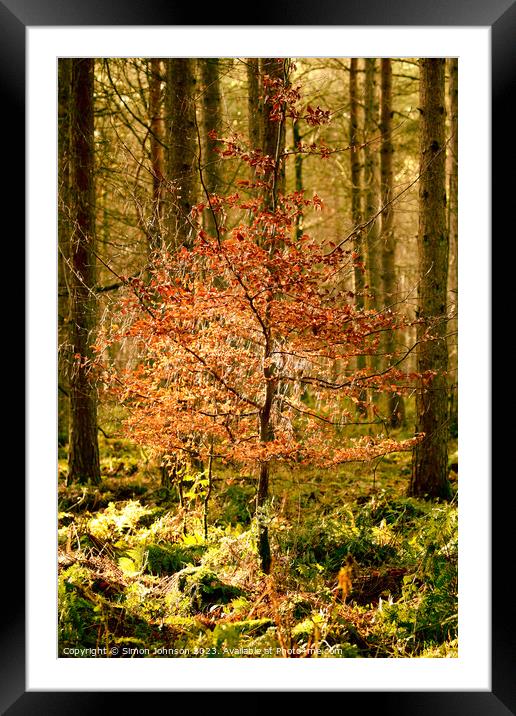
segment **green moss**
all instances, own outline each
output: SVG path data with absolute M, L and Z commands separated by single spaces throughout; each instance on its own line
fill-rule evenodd
M 189 613 L 204 612 L 214 605 L 226 604 L 233 599 L 242 595 L 243 591 L 236 587 L 224 583 L 212 572 L 202 567 L 187 567 L 177 574 L 176 588 L 183 597 L 182 605 Z

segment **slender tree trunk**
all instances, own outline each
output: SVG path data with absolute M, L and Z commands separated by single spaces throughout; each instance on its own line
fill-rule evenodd
M 418 325 L 418 337 L 417 372 L 432 370 L 438 372 L 427 389 L 420 389 L 416 397 L 417 432 L 424 433 L 426 438 L 415 448 L 410 494 L 418 496 L 448 498 L 450 493 L 448 477 L 448 389 L 445 372 L 448 366 L 447 329 L 447 285 L 449 244 L 446 220 L 445 138 L 445 59 L 422 58 L 420 62 L 420 161 L 418 255 L 419 265 L 419 290 L 418 294 L 419 316 L 425 319 L 425 325 Z
M 281 157 L 285 150 L 285 122 L 272 120 L 271 116 L 275 109 L 270 99 L 270 92 L 262 87 L 262 94 L 269 97 L 263 104 L 263 150 L 264 154 L 272 157 L 275 163 L 274 169 L 264 174 L 264 180 L 271 183 L 270 189 L 265 192 L 265 209 L 275 208 L 277 196 L 285 191 L 285 168 L 284 161 L 281 161 Z M 263 58 L 261 66 L 262 83 L 264 76 L 286 80 L 286 70 L 285 61 L 278 58 Z
M 360 144 L 359 127 L 359 109 L 357 80 L 358 62 L 357 58 L 351 58 L 350 63 L 349 84 L 350 118 L 349 134 L 351 181 L 351 217 L 353 227 L 361 225 L 363 219 L 362 210 L 361 161 L 359 148 Z M 355 264 L 354 269 L 354 282 L 355 304 L 358 309 L 364 309 L 364 289 L 365 283 L 364 274 L 360 267 Z M 361 233 L 357 233 L 354 239 L 354 250 L 358 257 L 359 263 L 364 261 Z
M 285 119 L 284 114 L 279 121 L 271 116 L 274 109 L 269 92 L 265 92 L 265 87 L 261 90 L 268 98 L 263 107 L 263 153 L 274 158 L 274 167 L 263 179 L 269 184 L 263 195 L 265 210 L 274 211 L 277 205 L 278 194 L 284 190 L 285 182 L 284 164 L 280 158 L 285 149 Z M 258 529 L 258 548 L 262 569 L 266 574 L 270 572 L 271 564 L 271 554 L 268 531 L 266 510 L 269 497 L 269 480 L 270 462 L 264 459 L 260 465 L 256 505 Z M 276 389 L 276 382 L 273 376 L 274 369 L 269 364 L 271 353 L 271 339 L 269 327 L 270 313 L 267 306 L 265 312 L 265 324 L 267 328 L 264 337 L 265 341 L 264 360 L 264 376 L 267 386 L 263 405 L 260 411 L 259 429 L 260 441 L 266 443 L 274 439 L 272 419 L 272 410 Z M 288 82 L 286 62 L 275 58 L 262 59 L 261 75 L 272 77 Z M 277 244 L 272 240 L 268 251 L 274 252 Z
M 358 58 L 351 58 L 350 62 L 349 85 L 350 117 L 349 135 L 351 182 L 351 219 L 353 227 L 357 227 L 363 222 L 362 201 L 362 171 L 360 151 L 359 103 L 358 98 Z M 364 260 L 362 238 L 362 234 L 359 230 L 355 235 L 354 242 L 354 251 L 356 255 L 354 266 L 354 283 L 355 305 L 358 310 L 364 310 L 365 275 L 362 267 Z M 358 355 L 356 361 L 357 370 L 361 371 L 366 368 L 366 355 Z M 360 393 L 359 412 L 365 413 L 366 390 Z
M 247 58 L 247 75 L 248 97 L 248 131 L 251 150 L 262 149 L 263 143 L 263 104 L 261 94 L 261 85 L 260 62 L 259 58 Z
M 373 58 L 365 58 L 365 90 L 364 94 L 365 114 L 364 184 L 365 192 L 365 215 L 366 221 L 376 214 L 380 207 L 380 193 L 379 166 L 377 145 L 370 145 L 371 140 L 378 136 L 380 124 L 379 111 L 379 101 L 377 75 L 377 60 Z M 369 307 L 378 309 L 379 305 L 378 297 L 381 296 L 381 265 L 379 260 L 380 242 L 379 244 L 380 227 L 378 219 L 367 230 L 367 276 L 369 300 Z
M 267 522 L 267 516 L 265 513 L 267 507 L 269 495 L 269 461 L 263 461 L 260 465 L 259 477 L 256 504 L 258 527 L 258 550 L 261 562 L 262 569 L 267 575 L 270 571 L 271 565 L 271 554 Z M 271 421 L 271 412 L 275 391 L 275 384 L 272 378 L 272 372 L 270 366 L 264 369 L 267 382 L 266 394 L 264 404 L 260 412 L 260 441 L 266 443 L 274 439 L 274 433 Z
M 301 153 L 296 153 L 294 158 L 295 180 L 295 191 L 301 193 L 303 192 L 303 157 Z M 303 233 L 303 217 L 301 213 L 296 217 L 295 228 L 295 236 L 296 240 L 299 240 Z M 298 121 L 293 121 L 293 136 L 294 150 L 302 139 Z
M 395 302 L 397 298 L 395 262 L 395 241 L 393 227 L 393 212 L 392 205 L 387 205 L 392 198 L 393 192 L 393 178 L 392 157 L 393 153 L 392 132 L 392 67 L 390 58 L 381 58 L 381 127 L 382 135 L 381 160 L 381 200 L 383 208 L 381 230 L 382 252 L 383 295 L 386 306 Z M 388 402 L 388 419 L 391 427 L 397 427 L 403 423 L 405 418 L 404 400 L 401 396 L 390 394 Z M 392 361 L 396 350 L 394 332 L 386 331 L 384 348 L 387 364 Z
M 100 471 L 97 426 L 97 398 L 96 389 L 87 362 L 92 356 L 91 346 L 96 323 L 96 301 L 93 291 L 95 284 L 95 197 L 94 174 L 94 59 L 73 59 L 71 97 L 73 116 L 71 127 L 71 182 L 73 189 L 72 207 L 74 220 L 70 250 L 70 272 L 69 276 L 71 311 L 70 336 L 74 362 L 70 377 L 70 411 L 69 482 L 100 484 Z
M 194 60 L 189 58 L 172 58 L 167 60 L 167 107 L 168 129 L 168 177 L 170 193 L 168 212 L 169 237 L 168 244 L 173 248 L 181 246 L 192 247 L 192 230 L 189 221 L 189 215 L 197 197 L 197 138 L 194 93 L 195 85 Z
M 222 124 L 221 111 L 221 100 L 219 72 L 219 58 L 206 58 L 199 60 L 202 89 L 202 101 L 203 113 L 202 117 L 203 153 L 203 180 L 209 194 L 218 192 L 221 186 L 220 169 L 220 159 L 215 149 L 217 143 L 210 137 L 210 133 L 220 136 Z M 204 220 L 204 227 L 211 236 L 216 234 L 215 220 L 211 211 L 206 209 Z
M 151 160 L 151 165 L 153 188 L 151 229 L 150 236 L 150 250 L 161 249 L 163 236 L 163 217 L 164 207 L 163 203 L 164 179 L 166 174 L 165 161 L 165 126 L 163 114 L 163 102 L 162 83 L 164 71 L 162 59 L 152 57 L 148 62 L 149 100 Z
M 380 207 L 380 193 L 379 164 L 377 146 L 368 144 L 379 134 L 380 121 L 379 114 L 379 100 L 377 76 L 377 60 L 373 58 L 365 58 L 365 90 L 364 95 L 365 113 L 364 130 L 365 128 L 364 171 L 365 205 L 365 220 L 369 219 L 377 213 Z M 369 309 L 378 309 L 380 305 L 379 298 L 382 292 L 382 286 L 381 263 L 379 259 L 380 245 L 380 223 L 377 219 L 367 230 L 366 247 L 367 259 L 366 264 L 368 289 L 367 294 L 367 305 Z M 369 362 L 370 367 L 373 372 L 379 368 L 378 356 L 371 356 Z
M 72 362 L 71 357 L 69 332 L 70 314 L 68 271 L 68 263 L 70 259 L 70 237 L 71 227 L 70 204 L 70 175 L 71 83 L 71 59 L 63 58 L 58 61 L 58 104 L 59 118 L 58 141 L 58 183 L 59 187 L 58 218 L 58 233 L 59 237 L 58 248 L 58 340 L 59 344 L 58 357 L 58 441 L 63 444 L 68 443 L 69 427 L 69 373 Z
M 213 485 L 213 440 L 210 446 L 210 452 L 208 460 L 207 477 L 207 482 L 206 491 L 203 502 L 203 521 L 204 539 L 208 540 L 208 516 L 209 502 Z
M 450 419 L 450 425 L 456 430 L 458 415 L 457 373 L 458 369 L 457 337 L 458 325 L 457 321 L 458 305 L 458 267 L 457 263 L 458 249 L 458 61 L 455 57 L 448 60 L 449 81 L 448 90 L 450 117 L 450 140 L 447 153 L 448 177 L 448 213 L 449 251 L 448 300 L 449 312 L 452 316 L 449 325 L 450 338 L 448 343 L 450 368 L 449 373 L 450 377 L 449 382 L 450 405 L 449 409 Z

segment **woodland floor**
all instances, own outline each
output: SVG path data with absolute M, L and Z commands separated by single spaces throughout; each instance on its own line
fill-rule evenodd
M 277 471 L 272 480 L 273 505 L 269 527 L 273 557 L 271 575 L 261 573 L 256 554 L 253 512 L 255 483 L 251 475 L 216 469 L 214 489 L 209 504 L 207 540 L 203 530 L 202 499 L 189 496 L 181 508 L 176 488 L 160 488 L 159 472 L 145 453 L 122 441 L 101 438 L 103 483 L 97 488 L 65 485 L 66 462 L 64 450 L 60 453 L 58 557 L 59 581 L 59 657 L 78 657 L 319 657 L 457 657 L 457 501 L 438 504 L 405 497 L 410 475 L 410 453 L 387 456 L 377 464 L 352 464 L 333 471 Z M 456 472 L 449 473 L 456 494 Z M 450 443 L 451 456 L 457 444 Z

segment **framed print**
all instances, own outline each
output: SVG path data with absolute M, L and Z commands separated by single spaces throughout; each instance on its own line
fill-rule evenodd
M 143 703 L 141 692 L 337 691 L 392 713 L 515 714 L 511 601 L 502 587 L 508 559 L 502 527 L 510 523 L 510 485 L 498 485 L 491 477 L 490 302 L 491 228 L 507 213 L 509 184 L 498 177 L 509 149 L 488 140 L 508 136 L 505 100 L 513 84 L 515 9 L 508 0 L 480 6 L 464 2 L 440 9 L 421 3 L 372 4 L 368 8 L 288 5 L 224 25 L 211 9 L 201 25 L 188 8 L 130 2 L 108 7 L 1 0 L 4 115 L 11 211 L 26 217 L 27 337 L 27 465 L 25 489 L 18 483 L 9 502 L 19 513 L 26 504 L 26 583 L 18 538 L 7 569 L 17 593 L 2 631 L 2 710 L 9 713 L 101 708 L 126 690 Z M 402 317 L 375 307 L 374 275 L 361 263 L 360 242 L 379 216 L 386 236 L 391 197 L 407 196 L 397 220 L 415 246 L 422 234 L 419 186 L 428 179 L 424 201 L 436 189 L 439 155 L 424 165 L 416 129 L 433 111 L 432 63 L 449 73 L 451 65 L 437 58 L 458 58 L 458 246 L 459 346 L 458 451 L 461 458 L 461 491 L 454 503 L 439 498 L 428 509 L 399 497 L 394 517 L 388 489 L 376 483 L 395 449 L 417 457 L 398 467 L 417 476 L 418 436 L 363 433 L 356 444 L 328 447 L 327 426 L 356 421 L 378 423 L 369 391 L 386 388 L 397 398 L 395 417 L 413 381 L 433 380 L 432 364 L 415 363 L 402 376 L 395 361 L 366 377 L 370 336 L 400 328 Z M 125 297 L 99 331 L 98 354 L 111 356 L 109 365 L 89 354 L 78 333 L 71 341 L 74 378 L 62 390 L 72 392 L 83 367 L 99 372 L 114 412 L 132 400 L 129 434 L 140 447 L 131 452 L 102 425 L 101 441 L 122 451 L 96 460 L 107 489 L 101 493 L 79 484 L 63 499 L 73 467 L 56 482 L 57 304 L 60 300 L 56 236 L 69 230 L 71 248 L 64 258 L 67 288 L 82 307 L 67 306 L 71 325 L 86 329 L 88 296 L 103 294 L 104 319 L 121 287 Z M 373 487 L 336 513 L 316 471 L 341 461 L 368 460 Z M 253 62 L 231 64 L 238 57 L 260 58 L 259 113 L 290 117 L 282 150 L 280 133 L 258 153 L 241 136 L 253 132 L 249 102 Z M 166 108 L 174 137 L 193 136 L 199 149 L 190 153 L 200 192 L 190 201 L 187 174 L 176 184 L 156 102 Z M 337 287 L 361 314 L 352 313 L 356 353 L 342 354 L 334 283 L 326 283 L 335 270 L 334 254 L 349 249 L 349 278 Z M 269 461 L 310 464 L 296 507 L 279 488 L 272 508 L 267 500 Z M 332 60 L 346 78 L 346 111 L 328 111 L 313 79 L 320 59 Z M 225 125 L 208 125 L 210 91 L 218 82 L 199 58 L 225 59 Z M 383 104 L 376 115 L 381 139 L 367 128 L 368 112 L 351 91 L 355 80 L 366 94 L 367 67 L 375 74 Z M 406 134 L 403 159 L 384 194 L 389 169 L 384 162 L 388 118 Z M 262 69 L 270 57 L 293 58 L 313 87 L 308 106 L 286 80 L 286 63 Z M 332 169 L 307 169 L 318 185 L 304 196 L 301 161 L 281 175 L 278 156 L 288 156 L 290 146 L 310 168 L 342 151 Z M 188 325 L 188 337 L 173 338 L 183 351 L 179 361 L 155 352 L 168 316 L 169 326 Z M 449 612 L 425 601 L 423 573 L 406 566 L 411 548 L 438 585 Z M 370 145 L 377 149 L 378 208 L 367 214 L 365 179 Z M 323 301 L 308 326 L 291 305 L 308 305 L 314 283 L 328 285 Z M 390 60 L 409 100 L 395 111 L 386 104 Z M 188 118 L 179 97 L 189 82 L 204 86 L 202 109 Z M 415 313 L 403 328 L 412 339 L 406 354 L 438 335 L 417 333 L 426 316 Z M 317 224 L 321 201 L 331 208 L 323 230 L 326 252 L 310 242 L 310 227 Z M 244 166 L 231 180 L 211 177 L 220 156 Z M 458 639 L 452 593 L 457 577 L 448 567 L 458 526 Z M 420 297 L 425 277 L 440 260 L 435 253 L 428 266 L 402 287 Z M 427 95 L 415 93 L 419 58 L 430 58 Z M 88 220 L 112 253 L 87 253 Z M 260 564 L 259 589 L 250 590 L 240 568 L 244 562 Z M 169 267 L 163 230 L 175 236 L 174 253 L 182 263 L 181 276 Z M 276 321 L 285 331 L 268 334 L 266 324 L 286 284 L 289 288 Z M 26 176 L 13 129 L 27 122 Z M 98 163 L 99 147 L 109 155 L 93 188 L 84 168 Z M 351 131 L 339 145 L 324 132 L 329 114 L 337 118 L 337 132 Z M 150 484 L 132 479 L 144 462 L 162 481 Z M 62 102 L 72 109 L 65 150 L 61 144 Z M 266 348 L 260 383 L 252 366 L 262 337 Z M 323 392 L 345 386 L 353 411 Z M 281 204 L 274 190 L 284 182 L 291 185 L 291 203 Z M 144 253 L 142 237 L 149 241 L 151 260 L 129 257 L 128 246 Z M 92 87 L 95 71 L 97 124 L 83 87 Z M 129 343 L 134 338 L 146 360 L 134 367 Z M 221 553 L 232 563 L 232 578 L 217 570 Z M 289 586 L 294 567 L 299 590 L 275 590 L 282 578 Z M 102 281 L 87 284 L 89 263 L 97 264 Z M 269 386 L 271 404 L 279 405 L 275 422 L 266 423 Z M 364 209 L 339 226 L 355 198 Z M 449 208 L 427 211 L 429 226 L 437 213 L 449 223 Z M 242 217 L 228 228 L 228 243 L 221 239 L 230 212 Z M 249 487 L 250 464 L 257 466 L 257 494 Z M 134 93 L 149 116 L 146 124 L 130 98 Z M 432 616 L 417 634 L 414 624 L 428 609 Z M 85 517 L 76 517 L 75 506 L 92 499 Z M 394 634 L 388 644 L 379 635 L 379 623 Z M 182 202 L 183 228 L 171 223 Z M 325 638 L 329 621 L 343 638 Z M 188 58 L 198 60 L 197 76 L 188 73 Z M 118 349 L 130 357 L 118 373 Z M 267 121 L 255 131 L 266 145 Z M 78 188 L 68 199 L 56 185 Z M 214 503 L 226 511 L 224 520 L 215 519 Z M 433 508 L 442 522 L 423 522 Z M 368 310 L 368 332 L 356 327 Z M 389 358 L 398 349 L 373 345 Z M 360 135 L 353 136 L 353 106 Z M 217 142 L 218 152 L 211 157 L 209 140 Z M 310 439 L 297 440 L 300 424 Z M 243 297 L 247 314 L 234 306 Z M 370 625 L 360 632 L 358 615 Z M 209 353 L 218 340 L 225 350 Z M 57 637 L 57 602 L 62 628 Z M 244 120 L 237 102 L 247 103 Z M 21 185 L 27 188 L 25 214 Z

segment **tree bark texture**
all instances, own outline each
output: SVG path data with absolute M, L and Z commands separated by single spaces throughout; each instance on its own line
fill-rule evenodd
M 73 364 L 70 373 L 70 409 L 69 482 L 100 484 L 97 414 L 97 391 L 87 362 L 92 356 L 91 345 L 93 341 L 96 323 L 95 272 L 95 222 L 94 141 L 94 59 L 72 59 L 71 78 L 71 104 L 73 114 L 71 124 L 71 182 L 73 225 L 70 240 L 70 269 L 69 274 L 70 296 L 70 338 Z
M 209 136 L 212 132 L 216 136 L 220 136 L 222 126 L 221 107 L 220 72 L 219 66 L 221 61 L 217 58 L 204 58 L 199 60 L 202 97 L 202 118 L 203 160 L 202 165 L 203 181 L 207 191 L 211 194 L 220 191 L 221 185 L 220 157 L 216 151 L 216 141 Z M 216 226 L 213 214 L 209 208 L 205 210 L 204 225 L 208 233 L 212 235 L 216 235 Z
M 285 165 L 281 158 L 285 150 L 285 120 L 277 121 L 271 117 L 274 111 L 273 103 L 270 96 L 271 90 L 262 85 L 263 105 L 263 128 L 262 132 L 263 146 L 263 153 L 271 157 L 274 161 L 274 169 L 264 175 L 264 180 L 271 183 L 271 188 L 265 194 L 265 204 L 267 209 L 275 208 L 277 195 L 285 192 Z M 263 58 L 261 62 L 261 70 L 262 84 L 264 76 L 285 81 L 285 61 L 278 58 Z
M 380 193 L 378 145 L 369 143 L 380 134 L 379 104 L 377 60 L 373 58 L 365 58 L 365 87 L 364 94 L 365 116 L 364 179 L 365 201 L 364 211 L 366 221 L 377 213 L 380 207 Z M 366 241 L 367 249 L 367 264 L 368 302 L 370 308 L 379 308 L 378 298 L 381 294 L 381 265 L 379 259 L 379 220 L 377 220 L 368 228 Z
M 393 195 L 393 170 L 392 159 L 394 150 L 392 139 L 392 64 L 390 58 L 381 58 L 381 129 L 382 133 L 381 162 L 381 200 L 383 209 L 381 227 L 382 259 L 383 296 L 386 307 L 397 302 L 397 296 L 395 258 L 395 242 L 392 204 L 389 204 Z M 401 396 L 390 394 L 388 402 L 388 420 L 391 427 L 398 427 L 404 422 L 405 416 L 404 400 Z M 386 331 L 384 348 L 387 362 L 392 362 L 396 351 L 394 331 Z
M 61 58 L 58 62 L 58 201 L 58 296 L 58 405 L 58 439 L 60 444 L 67 444 L 69 436 L 69 369 L 71 362 L 70 340 L 69 335 L 70 313 L 68 270 L 68 263 L 70 259 L 70 238 L 71 226 L 70 203 L 70 151 L 71 103 L 70 99 L 71 85 L 71 59 Z
M 198 188 L 197 175 L 197 135 L 194 94 L 196 83 L 194 68 L 194 60 L 190 58 L 170 58 L 167 63 L 167 107 L 168 129 L 168 203 L 169 247 L 176 248 L 182 246 L 191 247 L 193 238 L 189 217 L 192 208 L 196 201 Z
M 247 58 L 247 75 L 248 97 L 248 130 L 250 146 L 250 150 L 261 149 L 263 145 L 263 103 L 261 94 L 261 85 L 260 62 L 259 58 Z
M 362 201 L 362 172 L 360 143 L 360 136 L 358 82 L 358 58 L 350 58 L 349 85 L 350 117 L 349 134 L 351 188 L 351 219 L 353 227 L 357 227 L 363 222 Z M 362 231 L 357 231 L 354 237 L 354 251 L 356 255 L 353 272 L 354 283 L 355 305 L 358 310 L 364 309 L 365 274 L 362 268 L 364 263 L 363 238 Z M 366 356 L 358 355 L 356 359 L 356 366 L 359 371 L 366 369 Z M 360 394 L 359 412 L 363 413 L 365 410 L 364 405 L 367 397 L 365 389 Z
M 279 159 L 285 150 L 285 117 L 281 117 L 279 121 L 271 116 L 274 110 L 271 94 L 272 90 L 267 88 L 263 81 L 266 76 L 287 82 L 287 69 L 284 61 L 277 58 L 266 58 L 261 61 L 262 92 L 264 99 L 263 106 L 262 149 L 264 154 L 273 158 L 275 167 L 262 178 L 268 183 L 263 195 L 264 210 L 272 212 L 276 209 L 278 194 L 285 191 L 285 175 L 284 162 Z M 268 531 L 266 510 L 269 498 L 269 477 L 270 463 L 265 460 L 260 464 L 256 504 L 257 508 L 258 548 L 262 570 L 268 575 L 271 567 L 271 554 Z M 260 414 L 259 434 L 261 442 L 270 442 L 274 437 L 272 418 L 272 409 L 276 387 L 273 375 L 273 368 L 268 363 L 271 353 L 271 337 L 268 328 L 264 335 L 265 342 L 264 359 L 264 375 L 266 382 L 266 392 Z M 269 310 L 268 305 L 265 310 L 265 324 L 269 322 Z M 276 243 L 271 241 L 269 251 L 276 251 Z
M 411 495 L 444 498 L 449 497 L 448 464 L 448 390 L 446 372 L 448 367 L 447 320 L 448 237 L 446 209 L 445 143 L 445 59 L 423 57 L 420 61 L 420 161 L 418 255 L 419 265 L 419 289 L 418 294 L 419 316 L 426 321 L 418 327 L 417 371 L 421 372 L 430 370 L 438 372 L 427 389 L 419 390 L 416 399 L 417 432 L 426 434 L 424 440 L 414 449 L 412 481 L 410 488 Z
M 457 58 L 451 58 L 447 61 L 449 81 L 448 87 L 450 140 L 447 146 L 448 196 L 449 263 L 448 284 L 448 300 L 449 312 L 452 317 L 449 323 L 449 384 L 450 404 L 449 409 L 451 426 L 456 430 L 458 419 L 458 343 L 457 338 L 458 324 L 457 320 L 458 310 L 458 267 L 457 263 L 458 249 L 458 62 Z
M 162 83 L 164 70 L 162 60 L 158 58 L 151 58 L 148 63 L 149 99 L 150 137 L 152 184 L 152 211 L 150 241 L 150 250 L 159 250 L 162 245 L 164 229 L 163 222 L 164 207 L 163 202 L 164 184 L 166 172 L 165 163 L 165 131 Z

